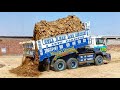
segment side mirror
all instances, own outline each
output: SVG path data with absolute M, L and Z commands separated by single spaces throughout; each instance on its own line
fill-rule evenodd
M 89 30 L 90 28 L 90 20 L 89 22 L 85 22 L 85 29 Z

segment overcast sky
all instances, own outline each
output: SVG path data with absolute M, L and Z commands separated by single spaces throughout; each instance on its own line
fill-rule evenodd
M 39 22 L 41 20 L 53 21 L 58 19 L 59 18 L 67 17 L 69 15 L 75 15 L 80 18 L 82 22 L 90 21 L 91 23 L 91 30 L 90 28 L 91 34 L 96 35 L 120 35 L 120 12 L 0 12 L 0 36 L 31 36 L 33 35 L 33 31 L 35 23 Z

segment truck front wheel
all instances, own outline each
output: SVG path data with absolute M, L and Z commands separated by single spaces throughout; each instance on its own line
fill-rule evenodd
M 73 69 L 78 68 L 78 60 L 75 58 L 70 58 L 69 60 L 68 58 L 67 65 L 68 69 Z
M 55 71 L 61 71 L 66 69 L 66 62 L 62 59 L 58 59 L 54 64 L 53 66 Z
M 95 59 L 95 65 L 102 65 L 103 63 L 103 57 L 100 55 L 98 55 Z

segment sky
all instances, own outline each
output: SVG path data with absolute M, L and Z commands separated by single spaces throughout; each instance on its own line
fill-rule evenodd
M 83 22 L 91 21 L 90 22 L 90 34 L 93 35 L 120 35 L 120 12 L 0 12 L 0 36 L 31 36 L 33 35 L 33 31 L 35 23 L 42 21 L 41 20 L 51 21 L 58 20 L 56 19 L 67 17 L 69 15 L 75 15 Z

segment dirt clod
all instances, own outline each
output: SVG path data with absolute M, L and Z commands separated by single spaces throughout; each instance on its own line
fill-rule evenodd
M 5 65 L 4 64 L 0 64 L 0 68 L 4 67 Z

